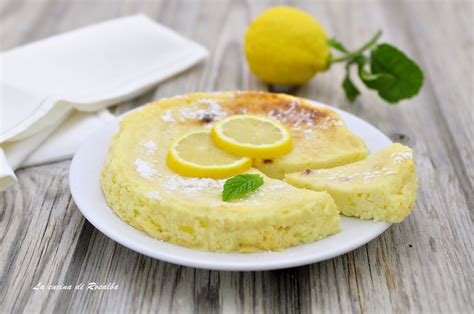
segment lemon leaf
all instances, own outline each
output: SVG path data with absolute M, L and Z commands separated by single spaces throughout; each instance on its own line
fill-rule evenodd
M 258 189 L 264 183 L 263 179 L 264 178 L 257 174 L 242 174 L 233 177 L 227 180 L 224 184 L 224 188 L 222 193 L 222 197 L 223 201 L 229 201 L 234 199 L 243 197 Z
M 329 46 L 341 52 L 347 53 L 348 51 L 341 42 L 334 38 L 331 38 L 327 40 L 328 46 Z
M 366 66 L 370 63 L 371 59 L 370 58 L 363 55 L 362 55 L 355 57 L 353 62 L 357 64 L 358 66 L 358 72 L 360 77 L 362 81 L 370 83 L 373 81 L 380 79 L 381 77 L 385 77 L 387 79 L 393 78 L 391 75 L 384 73 L 373 74 L 366 70 Z
M 385 43 L 379 45 L 371 52 L 370 61 L 371 76 L 363 72 L 359 74 L 365 85 L 369 88 L 376 90 L 381 98 L 391 103 L 396 103 L 403 99 L 409 98 L 414 96 L 418 93 L 422 86 L 424 77 L 422 70 L 413 60 L 408 57 L 401 51 L 391 45 Z
M 363 56 L 359 56 L 355 61 L 358 65 L 358 69 L 359 77 L 368 88 L 374 89 L 379 90 L 377 89 L 382 89 L 389 88 L 393 82 L 394 78 L 391 74 L 385 73 L 371 73 L 365 69 L 366 65 L 370 63 L 370 58 Z
M 353 64 L 357 64 L 359 69 L 358 74 L 363 83 L 370 89 L 376 90 L 381 98 L 391 104 L 394 104 L 404 99 L 410 98 L 418 94 L 423 84 L 424 76 L 422 69 L 411 59 L 405 54 L 397 48 L 387 43 L 376 44 L 382 33 L 378 31 L 373 38 L 357 50 L 347 52 L 347 50 L 341 43 L 334 39 L 328 40 L 328 45 L 344 54 L 339 57 L 331 59 L 331 64 L 342 62 L 346 62 L 346 75 L 344 80 L 342 86 L 348 99 L 352 102 L 360 93 L 352 82 L 347 69 Z M 368 57 L 365 51 L 370 51 Z M 366 70 L 367 66 L 370 66 L 370 70 Z
M 347 67 L 345 77 L 342 83 L 342 86 L 345 92 L 347 99 L 351 102 L 353 102 L 360 94 L 360 92 L 352 81 L 350 77 L 349 67 Z

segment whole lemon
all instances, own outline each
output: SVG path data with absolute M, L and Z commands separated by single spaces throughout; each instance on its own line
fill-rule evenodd
M 276 6 L 267 10 L 252 21 L 247 30 L 245 37 L 245 54 L 251 71 L 264 82 L 286 86 L 295 86 L 306 82 L 317 73 L 327 69 L 330 58 L 330 53 L 327 41 L 327 36 L 323 28 L 315 18 L 301 10 L 286 6 Z

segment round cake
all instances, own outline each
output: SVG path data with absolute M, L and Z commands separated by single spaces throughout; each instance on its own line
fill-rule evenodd
M 318 192 L 296 188 L 279 180 L 287 173 L 309 169 L 333 167 L 366 158 L 367 150 L 362 140 L 349 132 L 337 114 L 330 109 L 316 107 L 301 99 L 287 95 L 255 92 L 229 92 L 225 93 L 197 93 L 165 99 L 149 104 L 125 116 L 120 123 L 120 129 L 112 138 L 104 167 L 101 174 L 101 184 L 107 203 L 122 220 L 156 238 L 183 246 L 207 251 L 230 252 L 249 252 L 286 249 L 291 246 L 314 241 L 340 231 L 338 210 L 331 196 L 325 192 Z M 254 161 L 254 168 L 248 172 L 261 174 L 265 183 L 256 191 L 245 198 L 226 203 L 220 198 L 225 180 L 184 177 L 175 173 L 167 167 L 166 158 L 168 150 L 173 140 L 190 131 L 211 128 L 215 122 L 224 117 L 242 113 L 270 117 L 284 124 L 290 131 L 294 149 L 287 155 L 273 159 Z

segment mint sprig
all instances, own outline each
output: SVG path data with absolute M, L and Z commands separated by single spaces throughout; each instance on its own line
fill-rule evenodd
M 222 193 L 222 197 L 223 201 L 230 201 L 235 199 L 244 197 L 258 189 L 264 183 L 263 179 L 264 178 L 257 174 L 242 174 L 233 177 L 227 180 L 224 184 L 224 188 Z
M 350 74 L 350 70 L 353 65 L 357 66 L 359 77 L 366 87 L 377 91 L 380 97 L 390 103 L 394 104 L 404 99 L 410 98 L 418 94 L 423 84 L 424 77 L 423 72 L 417 64 L 404 53 L 392 45 L 386 43 L 378 44 L 377 43 L 383 32 L 379 31 L 369 41 L 360 48 L 351 52 L 346 49 L 340 42 L 333 38 L 328 40 L 328 45 L 338 51 L 342 53 L 342 56 L 332 59 L 330 64 L 345 62 L 346 74 L 342 83 L 347 99 L 352 102 L 360 95 L 360 92 L 352 80 Z
M 353 102 L 360 94 L 360 92 L 351 79 L 349 70 L 346 70 L 346 74 L 344 79 L 342 83 L 342 86 L 345 91 L 346 97 L 347 97 L 349 101 Z

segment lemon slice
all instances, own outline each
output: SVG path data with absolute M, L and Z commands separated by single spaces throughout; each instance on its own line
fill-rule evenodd
M 188 133 L 178 138 L 170 147 L 167 158 L 167 164 L 170 169 L 183 176 L 205 178 L 213 178 L 217 179 L 230 177 L 248 170 L 251 166 L 252 160 L 246 157 L 239 157 L 222 150 L 215 146 L 208 130 L 202 130 Z
M 228 152 L 236 155 L 257 158 L 271 158 L 283 155 L 291 151 L 292 147 L 291 138 L 288 130 L 281 124 L 272 119 L 251 115 L 233 115 L 218 121 L 212 129 L 211 134 L 215 144 L 220 148 Z

